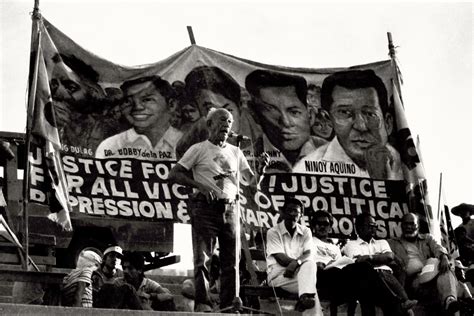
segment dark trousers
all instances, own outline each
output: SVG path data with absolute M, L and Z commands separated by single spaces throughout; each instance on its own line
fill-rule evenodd
M 216 241 L 219 240 L 219 259 L 221 266 L 220 308 L 231 306 L 235 295 L 235 277 L 236 273 L 235 264 L 235 230 L 233 221 L 225 223 L 223 216 L 226 205 L 222 202 L 216 202 L 209 204 L 201 194 L 190 201 L 190 206 L 194 263 L 195 291 L 195 304 L 205 304 L 212 306 L 209 294 L 209 288 L 211 261 L 214 252 L 216 248 Z
M 330 300 L 340 304 L 346 302 L 359 301 L 361 304 L 361 311 L 363 316 L 375 316 L 375 306 L 381 306 L 385 316 L 392 315 L 401 315 L 400 304 L 400 300 L 381 278 L 378 272 L 374 270 L 371 264 L 363 262 L 348 265 L 341 269 L 337 268 L 332 268 L 325 270 L 318 269 L 317 274 L 317 287 L 326 293 Z

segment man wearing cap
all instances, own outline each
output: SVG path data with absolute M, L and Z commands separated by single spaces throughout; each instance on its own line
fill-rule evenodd
M 474 265 L 474 219 L 471 218 L 474 213 L 474 205 L 470 204 L 463 203 L 451 209 L 453 214 L 462 218 L 462 224 L 457 227 L 454 231 L 459 248 L 461 262 L 466 266 Z M 466 273 L 466 276 L 471 283 L 473 283 L 473 275 L 468 276 L 469 273 Z
M 109 283 L 113 283 L 116 278 L 124 276 L 121 270 L 117 269 L 117 259 L 121 259 L 123 257 L 122 248 L 116 245 L 107 248 L 104 253 L 100 267 L 92 273 L 93 299 L 95 307 L 97 300 L 97 294 L 104 284 Z
M 280 287 L 289 292 L 298 294 L 299 299 L 294 309 L 301 312 L 307 310 L 313 315 L 322 315 L 321 309 L 316 289 L 316 265 L 312 254 L 313 250 L 312 234 L 309 228 L 299 223 L 304 211 L 304 207 L 301 201 L 293 197 L 285 199 L 285 203 L 280 210 L 280 215 L 281 221 L 275 226 L 269 229 L 267 233 L 267 247 L 266 251 L 267 273 L 268 284 L 276 287 Z
M 446 249 L 439 244 L 430 234 L 419 234 L 418 227 L 419 219 L 417 215 L 413 213 L 408 213 L 403 216 L 401 225 L 402 231 L 402 237 L 389 240 L 390 246 L 396 257 L 396 261 L 400 264 L 402 269 L 406 274 L 406 286 L 409 292 L 413 292 L 415 296 L 422 298 L 435 289 L 440 304 L 443 306 L 447 314 L 453 314 L 460 308 L 457 299 L 457 281 L 453 273 L 450 268 L 448 255 Z

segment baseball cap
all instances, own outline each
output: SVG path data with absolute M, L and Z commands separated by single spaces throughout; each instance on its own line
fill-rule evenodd
M 111 246 L 104 250 L 104 256 L 108 254 L 108 253 L 115 252 L 120 255 L 119 256 L 119 257 L 123 257 L 123 251 L 121 247 L 119 246 Z

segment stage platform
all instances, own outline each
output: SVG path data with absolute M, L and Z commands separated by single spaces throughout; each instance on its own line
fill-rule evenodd
M 31 305 L 0 303 L 0 315 L 30 315 L 34 316 L 45 315 L 52 316 L 63 315 L 68 316 L 72 315 L 97 316 L 107 316 L 134 315 L 145 316 L 149 315 L 172 316 L 177 315 L 181 316 L 192 315 L 228 315 L 230 314 L 212 313 L 201 313 L 179 312 L 148 311 L 138 311 L 110 309 L 80 308 L 71 307 L 53 306 Z M 264 315 L 262 314 L 252 314 L 255 315 Z M 246 314 L 238 314 L 241 315 L 248 315 Z

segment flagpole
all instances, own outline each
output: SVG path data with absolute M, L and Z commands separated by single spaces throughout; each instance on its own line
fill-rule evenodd
M 438 211 L 437 218 L 440 219 L 441 213 L 441 202 L 442 186 L 442 173 L 440 173 L 439 191 L 438 202 Z
M 33 52 L 36 44 L 36 54 L 34 59 L 30 55 L 30 68 L 28 84 L 29 86 L 29 91 L 27 111 L 26 132 L 26 158 L 23 179 L 23 197 L 22 206 L 24 226 L 24 235 L 23 240 L 25 252 L 26 260 L 23 261 L 23 268 L 27 271 L 29 256 L 29 238 L 28 215 L 28 210 L 27 205 L 29 197 L 29 190 L 30 164 L 29 160 L 30 150 L 32 122 L 34 110 L 34 106 L 36 91 L 38 69 L 40 40 L 38 28 L 38 22 L 41 17 L 39 10 L 39 0 L 35 0 L 32 15 L 32 27 L 30 52 Z M 34 72 L 30 71 L 34 66 Z
M 389 55 L 391 59 L 393 65 L 392 70 L 393 68 L 393 78 L 396 78 L 395 83 L 398 90 L 399 96 L 402 101 L 402 107 L 403 105 L 403 99 L 401 91 L 401 82 L 399 74 L 399 70 L 398 65 L 396 59 L 396 51 L 395 47 L 393 43 L 392 36 L 391 32 L 387 32 Z
M 187 26 L 188 35 L 191 43 L 192 45 L 196 45 L 196 43 L 193 31 L 192 26 Z
M 409 177 L 415 176 L 412 182 L 409 181 L 410 184 L 414 184 L 420 191 L 422 200 L 423 200 L 424 220 L 430 233 L 436 236 L 440 235 L 435 232 L 440 230 L 435 223 L 434 213 L 429 204 L 429 200 L 427 188 L 427 180 L 425 174 L 424 166 L 422 162 L 421 151 L 419 150 L 419 146 L 415 146 L 416 151 L 419 158 L 419 165 L 415 167 L 416 168 L 407 172 L 412 173 Z M 393 103 L 398 103 L 402 111 L 404 107 L 401 90 L 402 78 L 401 73 L 398 66 L 396 54 L 396 47 L 393 43 L 392 34 L 387 32 L 389 55 L 391 59 L 392 67 L 392 79 L 393 95 L 397 94 L 398 102 Z M 400 122 L 397 121 L 398 128 L 400 128 Z M 404 128 L 408 129 L 408 125 L 406 121 L 406 125 Z M 421 213 L 421 209 L 416 211 Z

